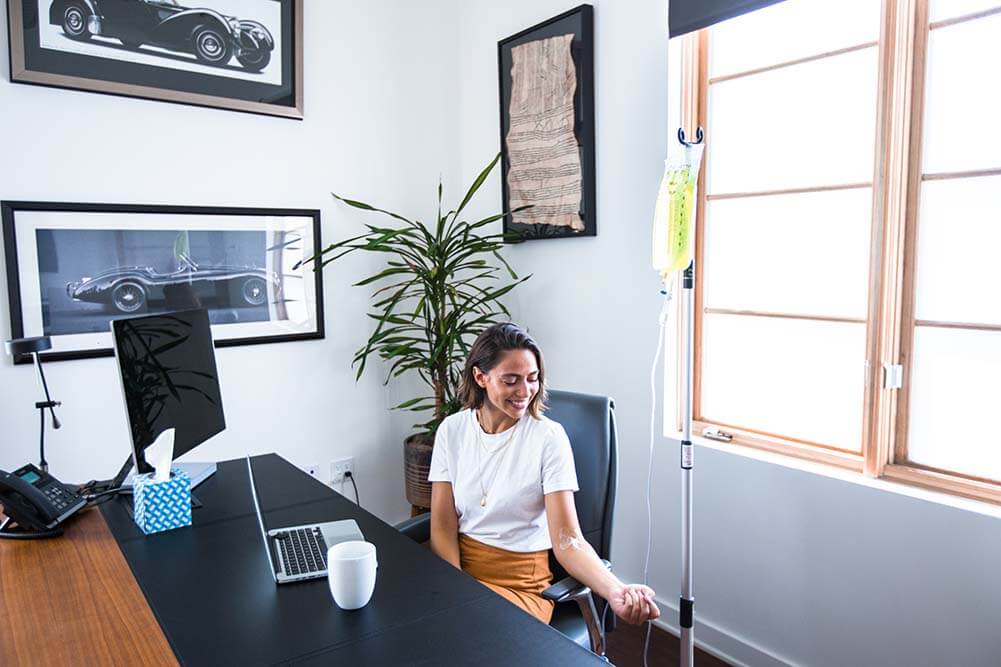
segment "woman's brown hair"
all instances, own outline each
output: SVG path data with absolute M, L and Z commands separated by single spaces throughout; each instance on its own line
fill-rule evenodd
M 476 383 L 473 368 L 477 368 L 483 373 L 489 373 L 500 361 L 504 353 L 513 350 L 530 350 L 534 355 L 537 362 L 539 389 L 528 405 L 528 411 L 534 419 L 539 419 L 545 408 L 546 392 L 544 359 L 541 349 L 530 335 L 514 323 L 499 323 L 491 326 L 482 332 L 473 343 L 464 367 L 458 392 L 458 397 L 464 408 L 477 409 L 483 405 L 487 392 Z

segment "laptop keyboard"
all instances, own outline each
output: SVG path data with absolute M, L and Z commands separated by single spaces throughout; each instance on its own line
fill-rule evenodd
M 287 530 L 276 535 L 287 575 L 295 575 L 312 573 L 326 570 L 326 546 L 321 532 L 318 527 Z

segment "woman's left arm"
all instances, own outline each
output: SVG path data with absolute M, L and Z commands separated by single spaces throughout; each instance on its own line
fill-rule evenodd
M 556 491 L 544 495 L 550 537 L 557 560 L 569 574 L 609 602 L 614 613 L 627 622 L 635 624 L 656 618 L 661 614 L 653 599 L 655 592 L 645 585 L 625 585 L 606 568 L 581 532 L 571 491 Z

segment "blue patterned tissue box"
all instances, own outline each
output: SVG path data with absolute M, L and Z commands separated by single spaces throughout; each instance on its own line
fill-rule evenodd
M 153 473 L 135 475 L 133 484 L 134 520 L 143 532 L 147 535 L 191 525 L 192 517 L 190 479 L 186 473 L 176 468 L 171 470 L 171 478 L 166 481 L 155 481 Z

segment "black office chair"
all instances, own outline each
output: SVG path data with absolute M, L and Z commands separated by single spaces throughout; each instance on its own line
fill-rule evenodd
M 617 442 L 613 400 L 607 397 L 554 390 L 550 389 L 547 416 L 563 425 L 571 442 L 580 490 L 574 497 L 583 536 L 608 566 L 617 478 Z M 577 643 L 599 655 L 605 655 L 605 635 L 600 621 L 607 603 L 599 599 L 596 604 L 589 588 L 569 577 L 550 552 L 550 563 L 556 582 L 542 593 L 543 597 L 557 602 L 550 625 Z M 430 540 L 430 514 L 424 514 L 397 525 L 398 529 L 412 539 L 422 543 Z M 614 614 L 608 621 L 614 622 Z M 572 601 L 577 605 L 565 604 Z

